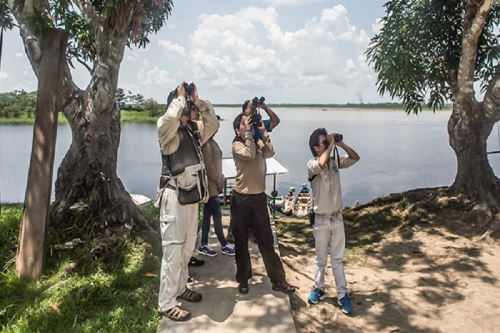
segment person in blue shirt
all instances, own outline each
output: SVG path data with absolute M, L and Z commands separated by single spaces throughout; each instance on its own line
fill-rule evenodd
M 273 129 L 280 123 L 280 119 L 278 117 L 270 107 L 264 101 L 258 105 L 258 107 L 264 110 L 269 117 L 269 119 L 262 120 L 262 121 L 267 132 L 272 132 Z M 243 113 L 247 116 L 251 116 L 252 114 L 253 108 L 254 106 L 252 100 L 246 100 L 242 106 L 242 113 Z

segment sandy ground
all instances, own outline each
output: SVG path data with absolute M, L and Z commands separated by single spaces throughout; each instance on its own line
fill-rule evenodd
M 334 283 L 330 265 L 326 271 L 327 299 L 314 306 L 307 304 L 307 297 L 311 289 L 314 255 L 312 235 L 310 231 L 299 234 L 287 228 L 280 228 L 280 248 L 283 261 L 286 267 L 289 282 L 301 288 L 291 299 L 295 322 L 299 333 L 326 332 L 477 332 L 500 332 L 500 243 L 496 241 L 485 242 L 458 236 L 441 227 L 413 227 L 409 233 L 388 232 L 382 236 L 382 240 L 367 248 L 357 249 L 347 247 L 345 268 L 354 310 L 353 317 L 344 316 L 336 304 Z M 285 219 L 279 219 L 277 223 L 287 223 Z

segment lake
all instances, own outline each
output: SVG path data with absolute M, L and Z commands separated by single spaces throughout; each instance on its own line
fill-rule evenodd
M 408 116 L 402 111 L 340 109 L 328 110 L 312 108 L 275 108 L 282 122 L 271 134 L 276 153 L 275 158 L 288 169 L 290 173 L 277 176 L 279 194 L 286 194 L 290 185 L 300 190 L 300 185 L 307 182 L 306 163 L 311 157 L 308 142 L 309 135 L 315 128 L 324 127 L 331 131 L 343 133 L 345 142 L 357 151 L 361 157 L 360 162 L 348 169 L 342 170 L 342 185 L 345 205 L 350 205 L 356 201 L 364 203 L 382 195 L 416 188 L 448 185 L 453 182 L 456 171 L 456 162 L 454 154 L 448 143 L 447 124 L 450 112 L 444 111 L 435 113 L 429 112 Z M 118 161 L 118 173 L 128 191 L 152 197 L 155 193 L 161 166 L 161 162 L 155 124 L 125 123 L 122 127 Z M 23 202 L 32 141 L 32 125 L 0 125 L 0 202 Z M 240 108 L 216 108 L 216 113 L 222 117 L 221 126 L 215 138 L 221 147 L 224 156 L 231 156 L 231 143 L 234 136 L 232 121 Z M 70 145 L 71 133 L 68 125 L 59 125 L 56 152 L 56 167 L 60 163 Z M 488 141 L 488 150 L 499 150 L 496 125 Z M 496 174 L 500 176 L 500 154 L 490 155 L 490 162 Z M 268 191 L 272 189 L 272 178 L 268 176 Z

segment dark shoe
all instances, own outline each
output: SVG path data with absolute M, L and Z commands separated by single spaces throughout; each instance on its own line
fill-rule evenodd
M 209 245 L 204 245 L 199 247 L 198 252 L 200 255 L 204 255 L 208 256 L 213 257 L 217 256 L 218 253 L 214 250 L 209 247 L 207 246 Z
M 231 246 L 227 244 L 227 245 L 221 248 L 221 252 L 229 256 L 235 256 L 235 251 L 234 247 Z
M 275 283 L 272 285 L 272 289 L 276 291 L 282 292 L 287 294 L 291 294 L 295 292 L 296 288 L 296 287 L 293 286 L 288 284 L 287 282 L 278 282 L 280 283 Z
M 249 290 L 248 282 L 241 282 L 240 284 L 239 282 L 238 289 L 241 294 L 246 294 L 250 291 Z
M 203 265 L 205 262 L 204 260 L 200 260 L 194 257 L 191 257 L 190 262 L 189 260 L 188 266 L 198 267 Z
M 190 289 L 186 288 L 186 290 L 180 295 L 177 298 L 185 300 L 191 302 L 200 302 L 202 299 L 202 295 L 199 293 Z
M 186 321 L 190 319 L 191 315 L 190 311 L 182 308 L 180 306 L 176 306 L 166 311 L 159 311 L 159 315 L 163 317 L 163 316 L 175 321 Z

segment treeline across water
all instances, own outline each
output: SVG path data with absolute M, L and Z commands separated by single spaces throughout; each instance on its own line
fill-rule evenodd
M 28 118 L 26 119 L 34 118 L 34 114 L 36 105 L 37 92 L 27 92 L 23 90 L 16 90 L 12 92 L 0 93 L 0 118 L 12 118 L 17 119 Z M 116 100 L 119 106 L 122 111 L 137 112 L 142 112 L 151 117 L 158 117 L 163 111 L 165 106 L 152 99 L 146 99 L 140 94 L 133 94 L 131 91 L 125 92 L 122 88 L 117 89 Z
M 0 124 L 30 124 L 34 123 L 37 92 L 27 92 L 23 90 L 16 90 L 12 92 L 0 93 Z M 141 94 L 134 94 L 130 91 L 126 92 L 120 88 L 117 91 L 116 100 L 120 108 L 122 121 L 127 122 L 155 122 L 165 109 L 165 105 L 159 103 L 153 99 L 145 99 Z M 59 123 L 66 123 L 65 117 L 60 113 L 58 119 Z
M 379 110 L 383 109 L 396 110 L 400 111 L 403 110 L 403 105 L 400 103 L 355 103 L 333 104 L 322 104 L 300 103 L 270 103 L 268 104 L 270 107 L 291 108 L 312 108 L 333 109 L 337 108 L 360 109 L 372 109 Z M 236 104 L 230 104 L 214 103 L 214 107 L 241 107 L 242 103 Z M 451 104 L 444 104 L 443 110 L 451 109 Z M 430 108 L 423 108 L 423 110 L 430 110 Z
M 152 98 L 146 99 L 142 94 L 135 94 L 130 91 L 125 91 L 118 87 L 116 95 L 116 100 L 122 112 L 122 121 L 153 122 L 164 112 L 166 105 L 158 102 Z M 32 123 L 34 120 L 37 92 L 27 92 L 23 90 L 17 90 L 12 92 L 0 93 L 0 123 L 14 124 L 15 123 Z M 287 103 L 275 103 L 270 105 L 271 107 L 290 108 L 299 108 L 299 107 L 328 109 L 340 108 L 363 109 L 374 109 L 403 110 L 401 103 L 357 103 L 335 104 L 309 104 Z M 241 107 L 241 103 L 227 104 L 214 103 L 214 107 Z M 60 122 L 65 122 L 65 118 L 60 115 Z M 452 106 L 447 104 L 444 109 L 448 109 Z

